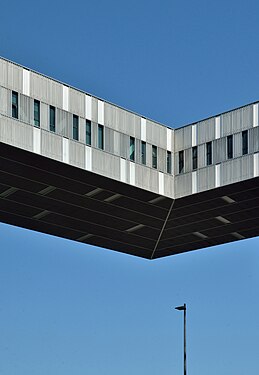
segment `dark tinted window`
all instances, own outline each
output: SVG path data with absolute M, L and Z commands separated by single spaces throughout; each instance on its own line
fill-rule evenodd
M 50 131 L 51 131 L 55 132 L 56 128 L 56 111 L 55 107 L 51 106 L 50 105 L 49 114 L 49 121 Z
M 104 149 L 104 127 L 102 125 L 98 124 L 98 148 L 103 149 Z
M 248 154 L 248 131 L 246 130 L 242 132 L 242 153 L 243 155 Z
M 91 145 L 91 122 L 90 120 L 86 120 L 86 143 L 87 145 Z
M 38 127 L 40 126 L 40 102 L 38 100 L 34 100 L 34 125 Z
M 192 148 L 192 162 L 193 170 L 196 170 L 197 169 L 198 159 L 197 150 L 197 146 L 196 146 Z
M 157 147 L 153 145 L 152 146 L 152 166 L 153 168 L 157 168 Z
M 79 119 L 77 115 L 73 115 L 73 138 L 74 140 L 78 140 L 79 138 Z
M 169 151 L 167 151 L 167 173 L 171 174 L 172 172 L 172 163 L 171 152 Z
M 135 139 L 134 137 L 130 137 L 130 160 L 133 161 L 135 160 Z
M 207 165 L 211 165 L 212 163 L 212 142 L 208 142 L 206 145 L 206 159 Z
M 179 151 L 179 173 L 183 173 L 184 169 L 184 151 L 182 150 L 183 151 Z
M 146 165 L 146 142 L 142 141 L 141 142 L 141 163 L 145 165 Z
M 229 135 L 227 138 L 227 157 L 228 159 L 232 159 L 233 157 L 233 135 Z
M 18 93 L 14 91 L 12 91 L 12 117 L 18 119 Z

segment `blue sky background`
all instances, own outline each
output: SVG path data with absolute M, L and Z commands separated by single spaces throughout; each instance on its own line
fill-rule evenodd
M 259 373 L 259 302 L 258 298 L 259 278 L 259 239 L 253 239 L 157 260 L 152 262 L 1 224 L 0 231 L 0 374 L 9 375 L 72 375 L 126 375 L 139 374 L 143 375 L 182 374 L 182 314 L 172 308 L 185 302 L 188 308 L 187 325 L 188 375 L 208 375 L 229 374 L 242 375 Z M 259 1 L 174 1 L 133 0 L 129 1 L 75 1 L 68 3 L 59 0 L 39 2 L 25 0 L 1 3 L 0 55 L 122 106 L 173 127 L 183 125 L 259 99 Z

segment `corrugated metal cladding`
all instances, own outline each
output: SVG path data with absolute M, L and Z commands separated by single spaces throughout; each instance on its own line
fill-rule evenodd
M 79 168 L 88 170 L 171 198 L 181 197 L 248 179 L 253 178 L 255 169 L 253 153 L 259 152 L 258 102 L 175 130 L 168 128 L 158 123 L 109 103 L 13 63 L 0 58 L 0 85 L 1 141 L 38 153 L 50 158 L 68 163 Z M 33 131 L 34 121 L 34 99 L 40 100 L 40 129 Z M 18 119 L 12 119 L 12 91 L 18 92 Z M 227 139 L 228 135 L 233 135 L 233 159 L 228 160 Z M 91 120 L 91 144 L 86 147 L 86 120 Z M 73 115 L 78 115 L 78 141 L 73 139 Z M 55 107 L 55 129 L 50 129 L 50 106 Z M 98 124 L 104 126 L 103 149 L 100 149 Z M 244 133 L 248 130 L 248 155 L 244 154 Z M 134 157 L 130 159 L 130 137 L 134 137 Z M 182 171 L 179 170 L 179 151 L 184 153 Z M 197 166 L 193 161 L 193 147 L 197 147 Z M 211 141 L 211 159 L 208 158 L 208 145 Z M 157 168 L 154 168 L 154 158 L 157 158 Z M 157 155 L 153 155 L 154 149 L 155 145 Z

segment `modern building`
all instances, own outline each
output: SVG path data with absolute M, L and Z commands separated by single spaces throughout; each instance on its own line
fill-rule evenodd
M 259 203 L 259 147 L 258 102 L 177 129 L 173 129 L 139 115 L 2 58 L 0 62 L 0 221 L 7 223 L 85 243 L 151 259 L 225 243 L 259 235 L 258 207 Z

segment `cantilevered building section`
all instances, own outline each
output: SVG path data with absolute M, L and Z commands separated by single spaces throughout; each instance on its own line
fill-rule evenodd
M 253 104 L 174 130 L 69 86 L 6 60 L 0 58 L 0 221 L 14 225 L 129 254 L 152 259 L 248 238 L 259 235 L 259 147 L 258 102 Z

